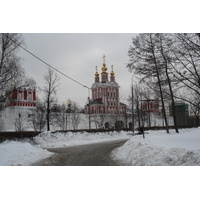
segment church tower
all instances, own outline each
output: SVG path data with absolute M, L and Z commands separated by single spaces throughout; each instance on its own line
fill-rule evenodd
M 97 70 L 99 68 L 96 66 L 95 81 L 95 83 L 99 83 L 99 74 Z
M 110 74 L 110 82 L 115 82 L 115 76 L 113 75 L 115 75 L 113 71 L 113 65 L 111 66 L 112 70 Z
M 86 108 L 85 113 L 87 114 L 99 116 L 102 115 L 113 117 L 113 115 L 121 115 L 125 114 L 126 110 L 126 105 L 123 104 L 119 102 L 119 86 L 117 82 L 115 80 L 115 76 L 113 64 L 111 67 L 110 77 L 110 81 L 108 78 L 108 71 L 107 73 L 108 68 L 107 68 L 105 60 L 106 56 L 104 54 L 103 58 L 103 62 L 101 70 L 101 80 L 100 80 L 98 71 L 96 66 L 96 70 L 94 82 L 91 88 L 92 96 L 90 103 L 86 105 Z
M 105 54 L 103 57 L 103 61 L 102 74 L 101 72 L 102 78 L 102 83 L 106 83 L 108 80 L 108 76 L 107 69 L 105 61 Z

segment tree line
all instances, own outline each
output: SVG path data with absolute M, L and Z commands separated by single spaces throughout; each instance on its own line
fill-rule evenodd
M 135 75 L 139 77 L 139 82 L 134 89 L 135 95 L 136 109 L 138 109 L 139 96 L 145 87 L 148 92 L 148 97 L 158 98 L 161 103 L 164 120 L 167 132 L 169 133 L 168 122 L 166 114 L 166 100 L 171 102 L 173 120 L 176 132 L 178 133 L 177 122 L 177 118 L 175 110 L 175 101 L 180 100 L 190 104 L 192 114 L 198 118 L 200 109 L 200 59 L 200 33 L 178 33 L 174 34 L 154 33 L 142 33 L 132 38 L 132 46 L 128 49 L 129 62 L 126 67 Z

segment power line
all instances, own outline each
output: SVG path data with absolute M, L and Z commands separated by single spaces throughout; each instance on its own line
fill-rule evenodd
M 91 89 L 87 86 L 72 78 L 65 74 L 59 70 L 55 68 L 40 58 L 28 50 L 20 44 L 15 41 L 6 35 L 7 38 L 20 47 L 25 51 L 27 52 L 40 61 L 56 71 L 69 79 L 82 86 L 83 87 L 87 88 L 88 90 Z M 98 93 L 102 95 L 102 96 L 106 96 L 106 95 L 100 92 Z M 90 94 L 89 95 L 90 97 Z
M 64 76 L 78 84 L 88 89 L 90 89 L 89 87 L 72 78 L 65 74 L 59 70 L 55 68 L 40 58 L 28 50 L 20 44 L 15 41 L 6 35 L 7 38 L 20 47 L 25 51 L 32 55 L 34 57 L 48 66 Z

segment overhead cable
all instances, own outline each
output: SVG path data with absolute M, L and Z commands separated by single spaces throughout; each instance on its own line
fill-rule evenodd
M 89 87 L 72 78 L 65 74 L 59 70 L 55 68 L 40 58 L 28 50 L 20 44 L 15 41 L 9 37 L 7 35 L 6 37 L 14 43 L 18 45 L 20 47 L 25 51 L 32 55 L 34 57 L 48 66 L 59 73 L 71 80 L 80 85 L 88 89 L 90 89 Z

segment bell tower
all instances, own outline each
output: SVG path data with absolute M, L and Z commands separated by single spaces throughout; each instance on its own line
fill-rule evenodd
M 108 77 L 107 68 L 105 62 L 105 57 L 107 56 L 103 55 L 103 67 L 101 68 L 102 70 L 102 74 L 101 72 L 102 78 L 102 83 L 106 83 L 108 81 Z

